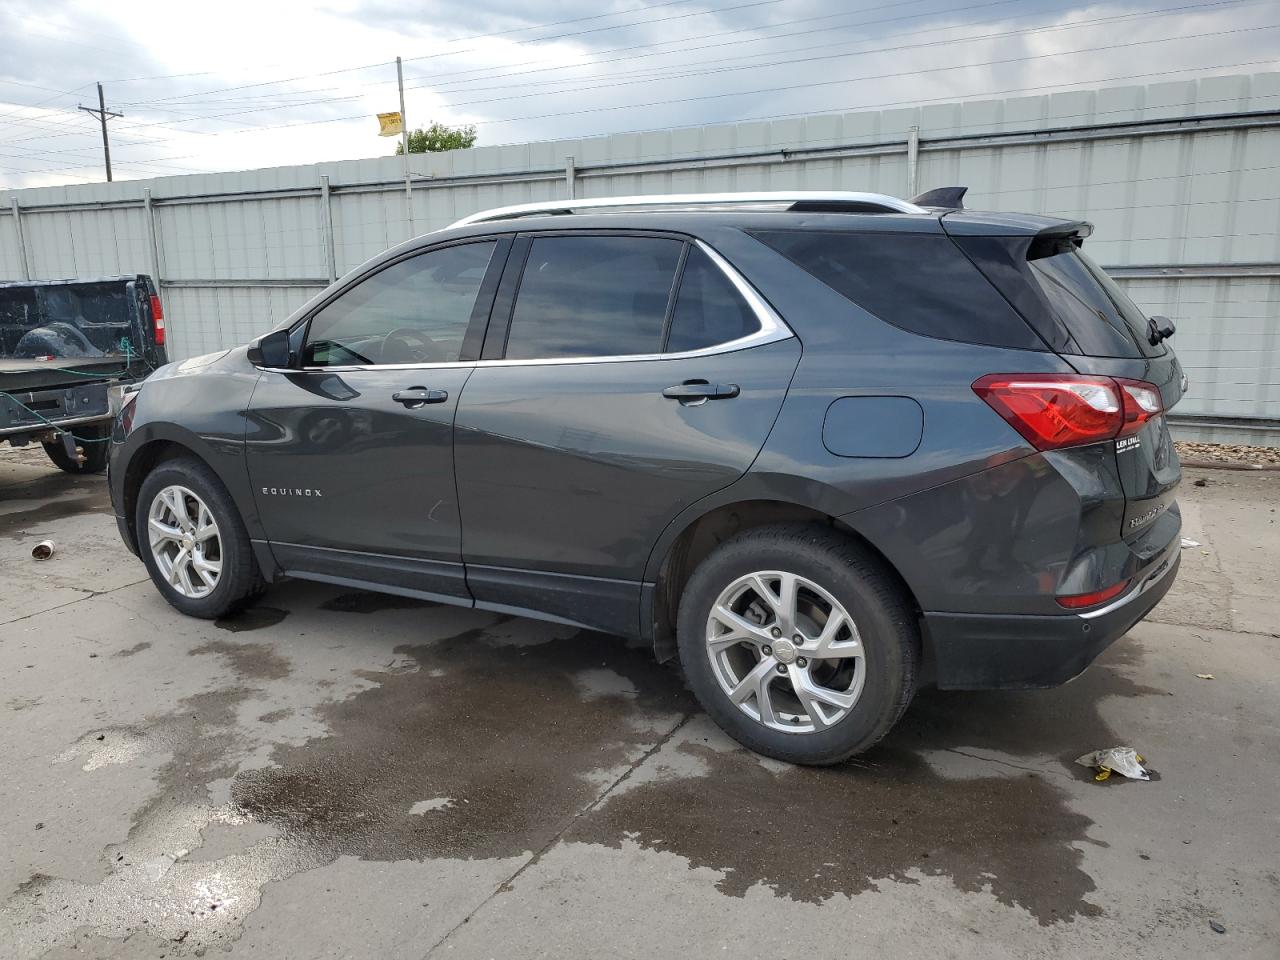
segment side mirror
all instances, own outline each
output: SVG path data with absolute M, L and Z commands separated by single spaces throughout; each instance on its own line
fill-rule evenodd
M 248 349 L 247 358 L 254 366 L 269 368 L 286 368 L 291 366 L 292 357 L 288 330 L 276 330 L 258 338 L 251 343 Z

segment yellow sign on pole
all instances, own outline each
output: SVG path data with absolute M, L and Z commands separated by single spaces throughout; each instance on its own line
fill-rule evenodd
M 390 136 L 399 136 L 403 131 L 402 113 L 398 112 L 379 113 L 377 116 L 379 123 L 379 136 L 385 137 Z

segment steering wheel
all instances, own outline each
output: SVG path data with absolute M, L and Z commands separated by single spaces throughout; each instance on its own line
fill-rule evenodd
M 429 337 L 414 328 L 403 327 L 387 332 L 382 341 L 380 355 L 384 362 L 445 362 L 447 357 L 442 349 Z M 402 355 L 406 359 L 388 359 Z

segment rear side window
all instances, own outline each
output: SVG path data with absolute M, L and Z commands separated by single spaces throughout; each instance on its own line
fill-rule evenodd
M 1158 356 L 1165 354 L 1164 345 L 1151 345 L 1149 338 L 1149 321 L 1113 280 L 1068 239 L 1054 244 L 1051 255 L 1036 257 L 1037 244 L 1033 242 L 1028 263 L 1053 312 L 1069 331 L 1084 355 L 1111 357 Z
M 874 316 L 910 332 L 937 338 L 1023 349 L 1044 350 L 1046 345 L 947 236 L 934 234 L 852 233 L 821 231 L 758 231 L 751 234 Z
M 510 322 L 505 353 L 507 359 L 563 358 L 661 353 L 665 319 L 683 243 L 677 240 L 647 237 L 556 236 L 534 238 L 525 265 Z
M 666 347 L 667 352 L 680 352 L 708 348 L 749 336 L 760 328 L 759 321 L 750 307 L 728 278 L 702 249 L 694 245 L 690 249 L 680 284 Z

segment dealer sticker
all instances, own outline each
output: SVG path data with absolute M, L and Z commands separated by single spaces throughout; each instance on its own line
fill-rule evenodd
M 1115 441 L 1117 454 L 1125 451 L 1139 448 L 1141 445 L 1141 436 L 1135 436 L 1120 438 Z

